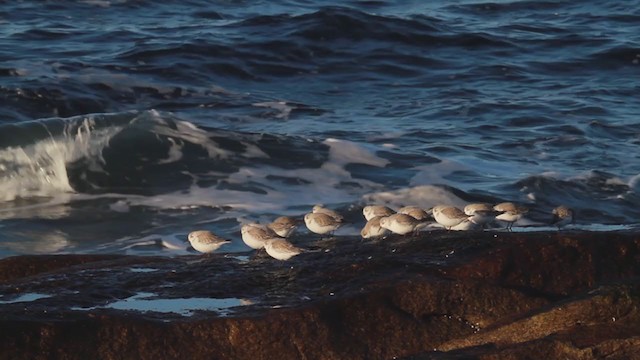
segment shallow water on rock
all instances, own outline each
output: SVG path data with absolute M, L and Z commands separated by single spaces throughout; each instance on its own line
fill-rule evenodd
M 232 298 L 223 298 L 219 299 L 213 298 L 184 298 L 168 299 L 158 298 L 158 294 L 142 292 L 131 297 L 110 303 L 99 308 L 128 311 L 173 313 L 188 317 L 192 315 L 194 311 L 211 311 L 215 312 L 220 316 L 227 316 L 233 312 L 233 308 L 244 305 L 243 300 Z M 97 309 L 97 307 L 82 308 L 80 307 L 71 307 L 70 310 L 85 311 L 91 311 Z

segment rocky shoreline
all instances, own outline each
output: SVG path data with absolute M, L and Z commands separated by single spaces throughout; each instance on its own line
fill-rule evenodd
M 393 237 L 377 242 L 365 242 L 355 237 L 339 237 L 305 244 L 315 250 L 282 263 L 260 253 L 198 255 L 174 257 L 148 257 L 117 255 L 76 255 L 20 256 L 0 260 L 0 320 L 3 333 L 0 337 L 0 359 L 154 359 L 177 358 L 202 359 L 468 359 L 524 359 L 557 358 L 580 359 L 629 359 L 640 353 L 640 234 L 630 233 L 568 232 L 482 233 L 436 231 L 415 237 Z M 193 307 L 181 312 L 170 307 L 151 311 L 130 306 L 142 297 L 142 303 L 170 305 L 192 301 L 226 300 Z

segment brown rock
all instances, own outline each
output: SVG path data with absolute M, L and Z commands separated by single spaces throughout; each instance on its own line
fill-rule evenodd
M 640 351 L 639 276 L 638 247 L 640 236 L 621 233 L 459 233 L 437 232 L 415 238 L 393 237 L 369 244 L 355 238 L 339 238 L 301 245 L 325 250 L 301 255 L 288 262 L 279 262 L 259 254 L 246 261 L 223 255 L 191 256 L 172 258 L 107 255 L 24 256 L 0 260 L 0 328 L 5 329 L 0 337 L 0 358 L 15 359 L 163 359 L 167 358 L 274 359 L 387 359 L 403 357 L 418 359 L 476 358 L 485 359 L 568 358 L 574 359 L 630 358 Z M 119 310 L 111 305 L 142 293 L 153 299 L 246 299 L 254 303 L 229 309 L 195 310 L 190 316 L 160 311 Z M 49 295 L 38 300 L 15 302 L 17 296 L 31 293 Z

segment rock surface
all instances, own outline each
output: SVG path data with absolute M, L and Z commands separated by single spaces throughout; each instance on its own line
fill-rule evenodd
M 197 255 L 172 258 L 104 255 L 21 256 L 0 260 L 0 358 L 5 359 L 185 359 L 467 359 L 530 359 L 553 358 L 582 359 L 629 359 L 640 355 L 640 260 L 640 235 L 631 233 L 488 233 L 435 232 L 415 237 L 393 237 L 375 242 L 363 242 L 360 238 L 340 237 L 310 243 L 298 238 L 299 245 L 316 249 L 285 262 L 275 261 L 262 253 Z

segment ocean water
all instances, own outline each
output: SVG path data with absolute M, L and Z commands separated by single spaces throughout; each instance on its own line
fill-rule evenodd
M 7 2 L 0 12 L 0 256 L 46 253 L 113 253 L 171 255 L 191 253 L 185 237 L 190 230 L 209 229 L 234 241 L 223 249 L 234 253 L 249 250 L 240 240 L 239 223 L 247 221 L 267 221 L 279 215 L 302 215 L 318 202 L 353 216 L 368 202 L 429 207 L 443 202 L 460 206 L 473 201 L 516 201 L 531 207 L 530 224 L 544 224 L 554 206 L 563 203 L 577 209 L 576 227 L 588 230 L 634 228 L 640 217 L 640 1 L 306 1 L 226 1 L 66 0 Z M 342 234 L 358 234 L 358 221 L 342 230 Z

